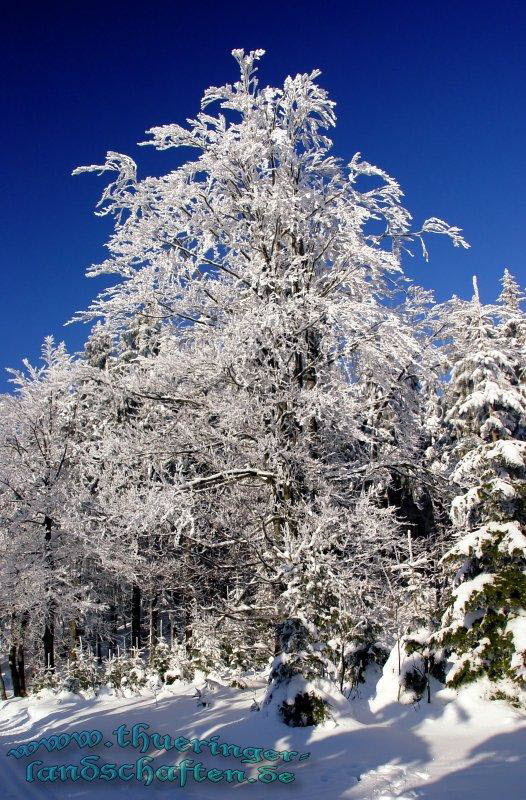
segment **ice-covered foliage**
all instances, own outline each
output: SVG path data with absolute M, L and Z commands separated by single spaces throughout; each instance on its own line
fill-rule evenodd
M 104 164 L 75 170 L 115 173 L 101 199 L 98 213 L 114 216 L 116 228 L 108 244 L 110 257 L 89 274 L 112 273 L 119 280 L 78 317 L 86 320 L 102 318 L 107 333 L 118 337 L 138 314 L 160 326 L 156 356 L 139 355 L 131 372 L 123 377 L 126 389 L 175 414 L 170 429 L 154 429 L 151 444 L 171 453 L 169 480 L 165 462 L 156 464 L 158 503 L 167 495 L 171 509 L 179 509 L 187 555 L 202 547 L 216 564 L 224 552 L 253 571 L 228 614 L 272 621 L 312 617 L 309 607 L 318 596 L 318 614 L 330 616 L 341 601 L 329 582 L 344 583 L 344 541 L 374 452 L 386 474 L 401 461 L 414 463 L 419 433 L 415 388 L 425 365 L 416 322 L 427 299 L 418 290 L 406 291 L 400 254 L 428 234 L 448 235 L 456 246 L 466 246 L 459 229 L 433 217 L 414 230 L 397 181 L 356 154 L 346 166 L 333 156 L 327 132 L 335 123 L 334 104 L 317 82 L 319 71 L 287 78 L 281 88 L 259 88 L 256 65 L 264 51 L 234 51 L 241 77 L 239 81 L 205 91 L 201 112 L 185 126 L 173 124 L 151 129 L 149 143 L 158 149 L 191 148 L 198 154 L 165 176 L 140 180 L 132 159 L 110 151 Z M 313 640 L 331 638 L 324 620 L 308 618 Z M 356 574 L 353 592 L 358 596 L 367 577 Z M 390 434 L 402 418 L 407 427 L 403 437 Z M 359 630 L 360 612 L 350 624 Z M 224 610 L 216 595 L 214 607 Z

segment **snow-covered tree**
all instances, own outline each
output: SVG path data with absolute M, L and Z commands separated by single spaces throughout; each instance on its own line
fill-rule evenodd
M 86 346 L 82 359 L 87 365 L 79 374 L 79 450 L 78 471 L 81 476 L 83 501 L 78 521 L 100 550 L 98 585 L 107 584 L 99 599 L 111 607 L 111 613 L 106 621 L 114 627 L 116 599 L 110 597 L 113 583 L 118 579 L 121 592 L 127 595 L 125 615 L 131 623 L 124 645 L 137 648 L 142 644 L 144 609 L 149 604 L 150 627 L 149 642 L 155 644 L 159 628 L 159 615 L 165 594 L 173 588 L 174 577 L 184 571 L 177 550 L 178 529 L 184 522 L 180 504 L 174 507 L 166 483 L 168 458 L 163 438 L 170 421 L 165 408 L 158 403 L 154 405 L 146 395 L 129 387 L 145 369 L 140 360 L 155 355 L 155 331 L 137 317 L 117 342 L 100 326 L 96 327 Z M 106 642 L 115 649 L 115 633 L 104 626 Z
M 23 683 L 23 659 L 20 665 L 20 649 L 29 635 L 42 637 L 44 665 L 54 668 L 56 630 L 59 622 L 67 624 L 75 605 L 82 606 L 86 589 L 77 584 L 75 558 L 82 558 L 83 544 L 69 525 L 68 514 L 74 494 L 74 484 L 71 473 L 76 407 L 72 361 L 63 345 L 55 346 L 50 336 L 45 340 L 42 351 L 43 367 L 35 368 L 25 361 L 25 371 L 11 370 L 16 388 L 16 394 L 3 396 L 1 408 L 0 469 L 0 512 L 2 516 L 4 555 L 2 569 L 3 613 L 10 607 L 12 645 L 17 647 L 18 672 Z M 16 664 L 12 659 L 11 669 L 16 672 Z
M 276 653 L 286 649 L 280 633 L 289 629 L 297 609 L 295 558 L 308 554 L 310 543 L 323 539 L 326 545 L 316 551 L 333 565 L 348 512 L 364 489 L 351 475 L 365 475 L 365 466 L 381 444 L 389 447 L 389 464 L 411 461 L 403 436 L 385 435 L 405 415 L 422 361 L 421 346 L 410 320 L 418 301 L 406 294 L 401 262 L 402 251 L 428 233 L 446 234 L 456 246 L 466 246 L 459 229 L 431 217 L 414 233 L 396 180 L 356 155 L 347 166 L 330 154 L 331 142 L 324 132 L 335 124 L 334 104 L 316 82 L 319 71 L 287 78 L 282 88 L 258 87 L 256 63 L 264 51 L 232 51 L 241 71 L 239 81 L 206 90 L 201 108 L 218 102 L 222 110 L 215 115 L 202 111 L 184 127 L 174 124 L 151 129 L 151 144 L 161 150 L 180 147 L 197 149 L 198 156 L 159 178 L 138 179 L 135 162 L 129 157 L 110 151 L 104 164 L 74 171 L 116 172 L 116 178 L 103 193 L 98 214 L 113 214 L 116 228 L 108 243 L 110 258 L 89 270 L 91 275 L 109 273 L 119 277 L 114 287 L 102 293 L 80 319 L 102 318 L 112 336 L 122 335 L 139 315 L 161 328 L 156 356 L 140 355 L 142 367 L 125 376 L 128 390 L 155 402 L 170 421 L 155 432 L 168 456 L 158 470 L 157 504 L 163 489 L 183 522 L 179 526 L 187 561 L 199 556 L 204 585 L 212 586 L 218 575 L 228 591 L 215 594 L 215 605 L 234 616 L 240 611 L 271 623 L 278 617 Z M 246 586 L 240 594 L 231 591 L 241 576 Z M 368 397 L 361 391 L 364 379 L 375 389 Z M 372 397 L 380 413 L 367 416 Z M 311 644 L 321 635 L 310 629 Z
M 526 295 L 508 269 L 505 269 L 501 281 L 502 289 L 497 302 L 503 307 L 500 316 L 500 329 L 503 340 L 503 346 L 516 367 L 518 379 L 523 385 L 526 379 L 526 317 L 520 305 L 526 300 Z
M 435 641 L 450 648 L 456 657 L 447 682 L 455 686 L 485 674 L 492 680 L 507 678 L 523 683 L 526 676 L 526 535 L 526 397 L 524 383 L 520 378 L 524 353 L 510 333 L 524 326 L 524 314 L 520 310 L 521 296 L 509 274 L 505 274 L 501 308 L 481 304 L 475 280 L 473 300 L 466 302 L 456 298 L 444 307 L 441 317 L 447 321 L 451 377 L 445 392 L 445 423 L 450 439 L 446 452 L 451 479 L 462 491 L 452 500 L 451 515 L 456 531 L 456 540 L 445 560 L 457 568 L 449 606 Z

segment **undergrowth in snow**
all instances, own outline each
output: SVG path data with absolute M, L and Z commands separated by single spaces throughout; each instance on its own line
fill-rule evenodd
M 177 680 L 155 692 L 145 686 L 129 697 L 117 696 L 115 691 L 105 687 L 94 698 L 63 691 L 57 694 L 48 689 L 29 699 L 12 699 L 0 704 L 0 751 L 3 759 L 0 780 L 3 800 L 33 800 L 38 797 L 68 800 L 93 796 L 114 800 L 126 794 L 136 800 L 165 796 L 172 791 L 183 800 L 209 800 L 244 796 L 253 800 L 304 798 L 335 800 L 392 800 L 461 798 L 465 800 L 523 799 L 526 761 L 526 709 L 509 704 L 518 698 L 513 687 L 495 687 L 484 679 L 459 691 L 444 689 L 432 679 L 432 702 L 411 702 L 411 696 L 399 695 L 398 654 L 395 648 L 381 673 L 371 664 L 367 681 L 357 687 L 351 699 L 327 697 L 331 704 L 331 717 L 317 727 L 291 728 L 280 722 L 274 708 L 261 705 L 267 687 L 264 673 L 247 673 L 243 679 L 246 689 L 233 688 L 219 675 L 205 679 L 202 674 L 192 683 Z M 153 757 L 152 766 L 176 764 L 187 757 L 209 770 L 244 770 L 248 777 L 293 773 L 295 779 L 285 784 L 274 778 L 270 786 L 257 780 L 235 785 L 224 780 L 195 782 L 191 777 L 184 788 L 156 780 L 146 786 L 136 780 L 43 782 L 25 780 L 26 765 L 38 759 L 44 766 L 78 764 L 85 755 L 98 755 L 101 763 L 133 763 L 145 755 Z M 81 749 L 73 741 L 61 750 L 48 752 L 42 744 L 35 754 L 18 758 L 6 755 L 11 749 L 55 734 L 99 730 L 103 736 L 100 746 Z M 131 746 L 118 747 L 114 732 L 124 725 L 127 731 L 140 724 L 142 733 L 169 735 L 164 741 L 202 741 L 216 745 L 200 744 L 201 752 L 168 752 L 151 739 L 145 753 Z M 221 744 L 230 745 L 234 755 L 225 757 L 219 750 Z M 236 757 L 235 745 L 249 758 Z M 412 658 L 405 657 L 403 671 L 408 669 Z

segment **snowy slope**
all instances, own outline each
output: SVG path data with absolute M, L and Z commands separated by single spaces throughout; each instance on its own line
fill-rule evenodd
M 155 695 L 117 699 L 107 693 L 92 701 L 71 695 L 37 700 L 10 700 L 0 705 L 0 797 L 4 800 L 47 798 L 51 800 L 83 800 L 90 797 L 139 800 L 172 796 L 187 800 L 240 799 L 257 800 L 293 798 L 375 800 L 422 798 L 429 800 L 521 800 L 526 799 L 526 715 L 500 701 L 482 700 L 480 685 L 457 693 L 445 689 L 434 695 L 432 704 L 404 705 L 389 701 L 390 686 L 379 684 L 377 697 L 370 701 L 365 695 L 349 703 L 348 712 L 322 728 L 289 729 L 264 712 L 250 712 L 254 695 L 261 697 L 264 683 L 254 681 L 247 691 L 215 685 L 208 708 L 197 708 L 193 687 L 180 684 Z M 10 748 L 53 733 L 100 729 L 106 739 L 116 741 L 111 732 L 123 723 L 129 728 L 138 722 L 150 724 L 149 732 L 170 733 L 172 737 L 204 738 L 218 734 L 220 742 L 312 754 L 301 762 L 277 763 L 277 771 L 289 770 L 295 773 L 294 783 L 218 783 L 189 781 L 184 789 L 177 784 L 154 781 L 148 787 L 133 781 L 25 782 L 26 763 L 36 759 L 48 764 L 75 764 L 85 755 L 100 754 L 102 762 L 134 762 L 141 754 L 133 749 L 99 747 L 81 752 L 73 742 L 60 752 L 47 752 L 41 747 L 36 754 L 19 759 L 6 755 Z M 203 754 L 164 752 L 155 757 L 155 765 L 176 763 L 186 756 L 201 760 L 207 769 L 242 768 L 239 759 Z M 257 774 L 254 766 L 245 766 L 251 776 Z

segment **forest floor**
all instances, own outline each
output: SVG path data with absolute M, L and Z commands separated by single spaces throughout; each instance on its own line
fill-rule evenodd
M 155 694 L 118 698 L 105 691 L 92 700 L 69 694 L 38 699 L 12 699 L 0 704 L 0 797 L 4 800 L 79 800 L 96 796 L 108 800 L 176 797 L 182 800 L 293 800 L 382 800 L 423 798 L 427 800 L 526 800 L 526 713 L 503 702 L 485 699 L 481 685 L 456 692 L 449 690 L 434 691 L 431 703 L 403 705 L 388 699 L 392 686 L 379 684 L 376 696 L 365 687 L 358 697 L 339 706 L 334 720 L 316 728 L 290 729 L 266 711 L 250 711 L 254 699 L 263 697 L 264 681 L 254 676 L 244 691 L 213 682 L 207 694 L 211 705 L 198 708 L 194 686 L 178 683 Z M 197 783 L 189 772 L 186 785 L 154 779 L 148 786 L 135 779 L 45 781 L 37 778 L 37 770 L 47 765 L 78 764 L 82 757 L 99 755 L 98 763 L 134 764 L 142 755 L 137 749 L 120 747 L 113 732 L 122 724 L 128 731 L 139 722 L 150 726 L 139 730 L 202 740 L 218 734 L 218 742 L 288 752 L 289 762 L 267 760 L 254 764 L 241 764 L 241 759 L 212 753 L 206 745 L 193 745 L 203 752 L 158 751 L 151 743 L 145 755 L 154 756 L 153 768 L 163 764 L 175 764 L 186 758 L 202 763 L 204 779 Z M 73 740 L 60 751 L 48 752 L 42 743 L 33 754 L 16 758 L 9 750 L 50 735 L 95 729 L 101 731 L 104 740 L 97 746 L 80 749 Z M 274 767 L 276 773 L 294 772 L 294 780 L 288 783 L 276 779 L 266 785 L 257 779 L 261 766 Z M 245 770 L 248 780 L 240 784 L 226 781 L 225 775 L 206 771 L 228 769 Z M 32 770 L 33 782 L 26 781 L 27 769 Z M 44 770 L 40 778 L 54 773 Z M 27 767 L 36 760 L 44 763 Z

